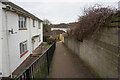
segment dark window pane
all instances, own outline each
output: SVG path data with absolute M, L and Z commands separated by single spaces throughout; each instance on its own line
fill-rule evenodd
M 20 54 L 24 53 L 23 52 L 22 43 L 20 43 Z
M 24 44 L 22 44 L 23 53 L 25 51 L 24 48 Z

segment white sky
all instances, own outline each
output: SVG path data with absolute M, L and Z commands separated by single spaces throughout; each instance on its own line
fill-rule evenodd
M 64 23 L 74 22 L 77 21 L 79 15 L 82 15 L 82 12 L 84 7 L 88 7 L 94 5 L 95 3 L 99 3 L 103 5 L 104 6 L 116 7 L 117 9 L 118 5 L 119 4 L 117 4 L 119 0 L 8 0 L 13 2 L 15 3 L 31 13 L 43 20 L 43 19 L 47 19 L 51 21 L 53 24 Z

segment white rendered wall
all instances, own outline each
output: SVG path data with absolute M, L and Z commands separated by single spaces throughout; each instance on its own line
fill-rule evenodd
M 38 35 L 38 27 L 36 19 L 35 21 L 35 27 L 33 27 L 33 24 L 32 24 L 31 25 L 31 35 L 32 37 L 36 35 Z M 33 18 L 32 20 L 31 18 L 31 23 L 34 23 L 33 22 Z
M 7 77 L 21 64 L 30 54 L 29 50 L 28 53 L 26 53 L 21 59 L 20 56 L 20 50 L 19 43 L 20 43 L 27 40 L 28 44 L 28 50 L 30 49 L 29 44 L 30 43 L 29 40 L 29 35 L 28 31 L 29 33 L 29 27 L 28 30 L 19 30 L 18 23 L 18 15 L 16 14 L 11 12 L 7 12 L 7 15 L 5 15 L 5 10 L 3 14 L 3 18 L 4 20 L 2 21 L 6 23 L 3 23 L 4 30 L 3 34 L 4 32 L 3 36 L 4 34 L 3 47 L 3 56 L 2 60 L 3 58 L 3 64 L 2 62 L 3 66 L 3 77 Z M 8 30 L 9 30 L 12 29 L 14 30 L 14 34 L 9 33 Z M 7 26 L 6 24 L 7 22 Z M 18 33 L 15 33 L 16 32 Z
M 6 14 L 8 13 L 2 10 L 2 36 L 3 34 L 2 39 L 2 73 L 3 73 L 2 77 L 4 77 L 9 76 L 11 72 L 10 69 L 10 60 L 9 51 L 8 46 L 9 48 L 8 43 L 8 39 L 6 38 L 8 38 L 7 34 L 8 36 L 8 31 L 6 25 L 7 27 L 7 15 Z
M 39 37 L 38 37 L 34 39 L 35 41 L 34 46 L 33 44 L 34 47 L 34 51 L 43 41 L 43 30 L 42 32 L 43 28 L 42 26 L 43 26 L 41 21 L 40 26 L 40 30 L 38 27 L 38 22 L 35 23 L 37 23 L 35 29 L 36 27 L 36 34 L 39 35 L 40 35 L 40 40 L 42 41 L 39 41 Z M 32 36 L 33 38 L 33 35 Z
M 51 31 L 56 30 L 61 30 L 65 32 L 67 32 L 68 28 L 51 28 Z
M 18 15 L 14 13 L 10 12 L 8 12 L 8 25 L 9 29 L 13 28 L 14 32 L 18 32 L 14 34 L 10 34 L 8 39 L 9 41 L 9 48 L 10 60 L 11 72 L 12 72 L 26 59 L 30 54 L 30 47 L 29 43 L 30 45 L 29 34 L 29 27 L 27 24 L 27 30 L 19 30 L 18 23 Z M 24 56 L 20 58 L 20 45 L 18 45 L 22 42 L 26 41 L 27 39 L 27 47 L 28 51 Z M 26 23 L 29 24 L 28 22 L 28 18 Z
M 41 29 L 38 29 L 38 21 L 36 21 L 36 25 L 34 28 L 32 24 L 32 19 L 30 18 L 26 18 L 27 24 L 27 30 L 19 30 L 18 23 L 18 14 L 8 11 L 2 10 L 0 8 L 0 16 L 1 14 L 1 10 L 3 12 L 2 15 L 2 19 L 1 21 L 1 16 L 0 17 L 0 44 L 3 46 L 0 46 L 0 57 L 3 57 L 1 58 L 3 59 L 0 58 L 0 72 L 2 67 L 3 76 L 1 77 L 6 77 L 10 76 L 15 69 L 17 69 L 18 66 L 31 54 L 32 50 L 32 37 L 36 35 L 41 35 L 41 42 L 39 42 L 38 38 L 36 41 L 35 48 L 39 46 L 37 45 L 40 45 L 43 40 L 43 26 L 41 22 Z M 20 49 L 19 44 L 24 41 L 26 41 L 27 39 L 27 45 L 28 51 L 24 56 L 20 58 Z M 11 33 L 7 31 L 11 29 L 13 29 L 14 34 L 11 34 Z M 2 34 L 1 32 L 3 32 L 3 36 L 2 38 Z M 2 22 L 2 26 L 1 24 Z
M 41 29 L 41 42 L 43 42 L 43 22 L 41 22 L 41 27 L 40 25 Z
M 32 45 L 31 32 L 31 27 L 32 23 L 31 22 L 31 18 L 27 18 L 27 21 L 29 22 L 26 22 L 30 24 L 27 24 L 27 25 L 29 29 L 29 44 L 28 45 L 30 49 L 30 53 L 32 53 Z
M 43 35 L 43 33 L 42 29 L 43 31 L 42 26 L 42 21 L 40 24 L 40 28 L 41 26 L 40 30 L 38 26 L 38 21 L 35 20 L 35 27 L 33 27 L 33 19 L 30 19 L 30 26 L 31 30 L 30 28 L 31 32 L 31 40 L 32 38 L 33 37 L 37 35 L 40 35 L 41 37 L 41 41 L 39 43 L 39 38 L 34 39 L 35 41 L 35 43 L 33 45 L 31 42 L 32 46 L 31 44 L 32 48 L 31 46 L 32 51 L 36 49 L 38 46 L 39 45 L 43 42 L 43 37 L 42 39 Z
M 39 37 L 37 37 L 33 40 L 35 40 L 34 45 L 34 50 L 38 47 L 39 43 Z

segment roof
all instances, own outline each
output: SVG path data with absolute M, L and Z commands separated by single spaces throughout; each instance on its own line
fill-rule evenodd
M 3 2 L 1 3 L 7 6 L 8 7 L 2 9 L 11 10 L 9 11 L 15 12 L 22 15 L 29 17 L 31 17 L 33 19 L 38 20 L 42 22 L 42 20 L 30 13 L 17 5 L 11 2 Z

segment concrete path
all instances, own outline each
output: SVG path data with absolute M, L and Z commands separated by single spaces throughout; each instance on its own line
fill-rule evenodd
M 55 52 L 54 57 L 53 55 L 53 60 L 51 64 L 51 68 L 50 75 L 49 74 L 48 78 L 94 78 L 94 77 L 90 71 L 77 56 L 72 53 L 66 48 L 62 42 L 57 42 L 56 47 L 57 45 Z

